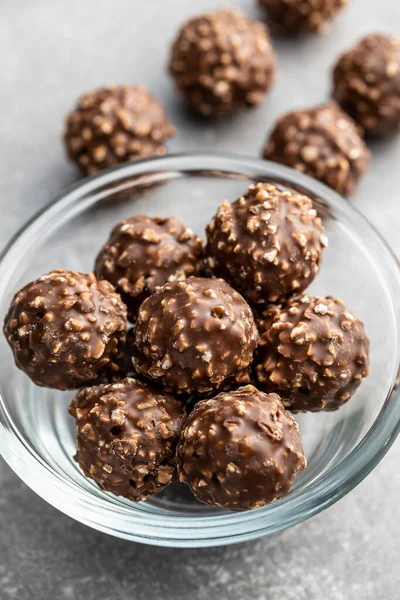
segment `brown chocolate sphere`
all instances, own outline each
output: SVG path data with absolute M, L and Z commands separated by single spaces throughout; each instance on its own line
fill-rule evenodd
M 183 25 L 173 45 L 169 69 L 178 89 L 186 100 L 198 111 L 204 115 L 218 117 L 231 113 L 243 108 L 259 104 L 275 79 L 276 61 L 267 30 L 263 24 L 250 19 L 240 11 L 229 8 L 223 8 L 213 12 L 209 12 L 191 19 Z
M 72 402 L 68 410 L 77 422 L 77 453 L 75 458 L 86 476 L 94 479 L 101 489 L 126 497 L 133 501 L 143 500 L 163 489 L 176 478 L 175 450 L 186 414 L 183 404 L 175 399 L 133 379 L 128 378 L 118 383 L 84 388 Z
M 348 0 L 258 0 L 261 7 L 265 10 L 268 20 L 268 25 L 275 31 L 281 34 L 286 35 L 301 34 L 313 32 L 321 32 L 325 30 L 328 24 L 336 15 L 341 10 L 347 5 Z
M 143 300 L 168 281 L 181 280 L 198 272 L 203 248 L 202 240 L 177 217 L 166 218 L 138 215 L 123 221 L 114 227 L 108 241 L 101 250 L 96 260 L 95 271 L 97 277 L 106 279 L 114 285 L 128 308 L 128 314 L 131 320 L 135 320 L 138 309 Z
M 370 153 L 355 122 L 333 102 L 310 109 L 299 110 L 286 114 L 279 118 L 272 133 L 265 146 L 263 153 L 263 158 L 286 165 L 317 179 L 329 186 L 341 194 L 347 195 L 352 192 L 369 164 Z
M 85 94 L 78 100 L 76 108 L 66 118 L 64 137 L 69 158 L 76 163 L 83 174 L 87 175 L 121 163 L 151 156 L 158 156 L 166 153 L 165 140 L 173 135 L 175 131 L 168 121 L 161 103 L 157 100 L 143 87 L 131 85 L 105 87 Z
M 227 281 L 253 304 L 259 304 L 278 301 L 295 293 L 299 293 L 309 285 L 318 272 L 322 248 L 328 244 L 321 222 L 309 197 L 294 191 L 282 190 L 271 184 L 258 183 L 250 185 L 247 192 L 233 204 L 226 201 L 221 204 L 216 215 L 207 227 L 208 244 L 206 250 L 206 268 Z
M 368 135 L 385 135 L 398 131 L 400 127 L 400 37 L 383 34 L 373 34 L 364 38 L 339 58 L 333 72 L 334 97 L 365 131 Z
M 368 375 L 368 365 L 369 343 L 362 321 L 352 315 L 341 300 L 331 297 L 312 297 L 305 295 L 300 298 L 291 300 L 283 307 L 276 306 L 268 308 L 260 325 L 260 343 L 255 360 L 255 372 L 260 388 L 267 392 L 274 391 L 281 394 L 284 406 L 292 411 L 331 411 L 337 409 L 350 399 L 360 384 L 362 379 Z
M 292 416 L 287 414 L 277 394 L 264 394 L 250 384 L 233 392 L 221 393 L 212 399 L 200 401 L 189 416 L 177 449 L 177 462 L 180 481 L 188 484 L 198 501 L 236 511 L 261 507 L 287 494 L 299 471 L 305 468 L 306 464 L 298 427 Z
M 106 281 L 98 281 L 93 274 L 60 270 L 53 271 L 26 285 L 15 294 L 4 322 L 4 333 L 13 352 L 16 364 L 38 385 L 63 390 L 76 388 L 86 384 L 97 377 L 108 368 L 118 350 L 118 346 L 124 339 L 126 327 L 126 308 L 111 284 Z
M 253 352 L 258 342 L 258 333 L 251 310 L 242 297 L 223 280 L 191 277 L 185 281 L 168 283 L 143 302 L 139 310 L 135 329 L 136 339 L 136 349 L 134 364 L 139 373 L 156 381 L 163 385 L 165 390 L 181 394 L 208 394 L 220 388 L 223 384 L 249 382 L 248 367 L 252 360 Z

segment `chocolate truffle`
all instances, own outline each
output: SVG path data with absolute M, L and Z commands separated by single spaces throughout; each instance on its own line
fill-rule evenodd
M 172 391 L 178 394 L 208 394 L 229 383 L 245 383 L 249 381 L 248 370 L 258 339 L 258 333 L 251 310 L 242 297 L 223 280 L 192 277 L 184 281 L 168 283 L 158 290 L 141 304 L 135 329 L 136 337 L 136 349 L 134 364 L 139 373 L 156 381 L 163 385 L 166 391 Z
M 255 372 L 261 388 L 267 392 L 274 391 L 282 396 L 284 406 L 292 411 L 332 411 L 337 409 L 350 399 L 360 384 L 363 377 L 368 376 L 368 364 L 369 342 L 362 322 L 351 314 L 341 300 L 331 297 L 311 297 L 304 294 L 301 298 L 290 300 L 284 307 L 272 306 L 265 312 L 264 319 L 260 324 L 260 343 L 255 362 Z
M 299 110 L 283 115 L 279 118 L 263 152 L 263 158 L 286 165 L 317 179 L 329 186 L 341 194 L 346 195 L 351 193 L 368 166 L 370 153 L 360 134 L 358 127 L 347 114 L 342 111 L 334 101 L 311 109 Z
M 200 401 L 189 416 L 177 449 L 177 457 L 179 480 L 189 485 L 198 501 L 236 511 L 261 507 L 287 494 L 299 471 L 307 467 L 297 425 L 292 416 L 287 414 L 277 394 L 264 394 L 250 384 L 233 392 L 221 393 L 212 399 Z
M 261 7 L 265 10 L 268 20 L 268 25 L 275 31 L 281 34 L 286 35 L 300 34 L 314 32 L 320 33 L 326 29 L 328 24 L 336 15 L 341 10 L 347 5 L 348 0 L 258 0 Z
M 37 385 L 64 390 L 76 388 L 86 384 L 101 374 L 110 364 L 125 336 L 126 322 L 126 308 L 111 284 L 106 281 L 98 281 L 93 274 L 86 274 L 58 269 L 53 271 L 26 285 L 15 294 L 4 322 L 4 333 L 12 349 L 17 366 L 25 372 Z
M 121 295 L 128 308 L 128 313 L 131 320 L 135 320 L 138 308 L 145 298 L 168 281 L 181 280 L 191 275 L 196 274 L 200 266 L 200 258 L 203 248 L 202 240 L 177 217 L 165 218 L 158 217 L 152 218 L 142 215 L 138 215 L 123 221 L 115 226 L 112 231 L 109 239 L 98 255 L 95 266 L 95 272 L 97 277 L 106 279 L 113 284 Z
M 175 450 L 186 414 L 183 404 L 170 396 L 161 393 L 134 379 L 127 378 L 119 383 L 84 388 L 73 401 L 68 410 L 77 422 L 77 453 L 75 458 L 86 476 L 94 479 L 100 488 L 125 497 L 133 501 L 143 500 L 165 488 L 176 476 Z
M 376 34 L 365 37 L 352 48 L 340 57 L 333 71 L 334 97 L 365 131 L 368 135 L 385 135 L 398 131 L 400 127 L 400 38 L 383 34 Z
M 145 88 L 131 85 L 111 86 L 90 92 L 79 98 L 75 110 L 67 115 L 64 136 L 69 158 L 76 163 L 83 174 L 87 175 L 124 162 L 146 157 L 166 154 L 165 140 L 173 135 L 175 130 L 168 122 L 162 105 Z
M 250 185 L 246 194 L 232 204 L 225 200 L 219 207 L 216 215 L 206 228 L 208 238 L 206 268 L 227 281 L 246 297 L 251 304 L 259 304 L 278 301 L 295 293 L 298 294 L 310 284 L 318 272 L 322 248 L 328 244 L 321 222 L 309 198 L 303 194 L 285 189 L 282 190 L 271 184 L 258 183 Z
M 218 117 L 231 113 L 243 108 L 259 104 L 275 79 L 276 61 L 267 30 L 263 24 L 250 19 L 240 11 L 229 8 L 223 8 L 191 19 L 183 25 L 173 45 L 169 69 L 178 89 L 186 100 L 198 111 L 204 115 Z

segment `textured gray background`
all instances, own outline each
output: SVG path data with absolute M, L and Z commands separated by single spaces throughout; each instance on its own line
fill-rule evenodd
M 275 117 L 284 110 L 320 102 L 329 96 L 329 69 L 338 53 L 365 33 L 380 30 L 400 33 L 400 3 L 396 0 L 353 0 L 326 36 L 276 42 L 280 66 L 279 80 L 267 102 L 260 108 L 216 125 L 207 125 L 183 112 L 164 69 L 168 44 L 180 22 L 195 11 L 219 6 L 218 0 L 61 0 L 0 0 L 0 246 L 21 224 L 77 176 L 74 169 L 64 158 L 60 135 L 63 115 L 70 109 L 77 95 L 106 82 L 132 82 L 145 83 L 154 94 L 164 99 L 171 119 L 180 132 L 170 145 L 171 151 L 217 149 L 256 155 Z M 136 545 L 107 537 L 70 520 L 38 498 L 0 461 L 0 600 L 65 600 L 83 598 L 90 600 L 159 598 L 200 600 L 218 598 L 263 600 L 277 598 L 284 600 L 397 600 L 400 596 L 400 530 L 399 475 L 400 444 L 394 446 L 380 466 L 351 494 L 321 515 L 282 534 L 248 544 L 208 550 L 169 550 Z M 400 255 L 399 217 L 400 161 L 400 139 L 373 143 L 373 165 L 351 202 L 372 220 Z M 253 0 L 236 0 L 236 4 L 256 16 L 257 12 Z

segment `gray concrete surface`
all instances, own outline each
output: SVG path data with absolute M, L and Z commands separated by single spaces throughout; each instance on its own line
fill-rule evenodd
M 293 41 L 276 40 L 280 66 L 280 79 L 266 103 L 258 109 L 212 126 L 191 118 L 182 108 L 164 70 L 168 45 L 179 23 L 193 12 L 219 6 L 218 0 L 63 0 L 1 0 L 0 13 L 0 246 L 29 217 L 76 177 L 75 169 L 65 160 L 60 137 L 63 115 L 69 110 L 78 94 L 107 82 L 142 82 L 164 101 L 171 119 L 180 132 L 170 145 L 171 151 L 217 149 L 256 155 L 275 117 L 283 110 L 314 104 L 329 97 L 329 70 L 337 54 L 366 32 L 381 30 L 400 33 L 400 3 L 392 0 L 353 0 L 326 36 Z M 110 600 L 172 599 L 287 600 L 397 600 L 400 596 L 400 502 L 400 446 L 397 442 L 377 469 L 354 492 L 319 516 L 280 535 L 248 544 L 209 550 L 167 550 L 131 544 L 105 536 L 70 520 L 40 500 L 0 461 L 0 600 Z M 399 217 L 400 187 L 400 138 L 373 144 L 373 165 L 351 202 L 370 218 L 400 255 Z M 257 12 L 253 0 L 236 0 L 236 4 L 256 16 Z

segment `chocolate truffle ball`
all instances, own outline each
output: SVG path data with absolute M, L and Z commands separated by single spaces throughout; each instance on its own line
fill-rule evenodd
M 64 390 L 76 388 L 86 384 L 101 374 L 110 364 L 125 336 L 126 322 L 126 308 L 112 285 L 106 281 L 98 281 L 93 274 L 60 270 L 53 271 L 26 285 L 15 294 L 4 322 L 4 333 L 12 349 L 17 366 L 25 372 L 37 385 Z
M 346 195 L 351 193 L 368 166 L 370 154 L 357 126 L 348 115 L 333 102 L 311 109 L 299 110 L 286 114 L 279 118 L 263 152 L 263 158 L 286 165 L 317 179 L 329 186 L 341 194 Z
M 94 479 L 101 489 L 126 497 L 133 501 L 143 500 L 165 488 L 176 476 L 175 451 L 185 417 L 185 409 L 182 403 L 168 395 L 162 394 L 148 386 L 134 379 L 128 378 L 119 383 L 84 388 L 73 401 L 68 410 L 77 422 L 77 453 L 75 458 L 86 476 Z
M 314 32 L 321 32 L 325 30 L 329 22 L 335 17 L 337 13 L 347 5 L 348 0 L 258 0 L 260 5 L 266 12 L 269 26 L 279 33 L 285 35 L 298 34 Z
M 246 194 L 232 204 L 225 200 L 219 207 L 216 215 L 206 228 L 208 238 L 206 268 L 227 281 L 247 298 L 252 305 L 278 301 L 295 293 L 299 293 L 309 285 L 318 272 L 322 248 L 328 244 L 321 222 L 309 197 L 294 191 L 282 190 L 271 184 L 258 183 L 250 185 Z
M 367 134 L 374 135 L 385 135 L 400 130 L 400 38 L 383 34 L 376 34 L 365 37 L 352 48 L 340 57 L 333 71 L 334 97 L 353 118 L 360 124 Z
M 292 416 L 287 414 L 277 394 L 264 394 L 250 384 L 233 392 L 221 393 L 212 399 L 200 401 L 189 416 L 177 449 L 177 461 L 180 481 L 187 483 L 199 501 L 237 511 L 261 507 L 287 494 L 299 471 L 305 468 L 306 464 L 298 427 Z
M 282 396 L 284 406 L 292 411 L 332 411 L 337 409 L 350 399 L 360 384 L 362 379 L 368 375 L 369 342 L 362 322 L 351 314 L 341 300 L 331 297 L 312 297 L 304 294 L 301 298 L 290 300 L 285 306 L 268 308 L 264 319 L 260 324 L 261 339 L 255 362 L 255 372 L 261 388 L 267 392 L 274 391 Z
M 158 217 L 152 218 L 143 215 L 139 215 L 123 221 L 115 226 L 112 231 L 109 239 L 98 255 L 95 266 L 95 272 L 97 277 L 106 279 L 112 283 L 120 293 L 128 308 L 129 317 L 134 321 L 138 309 L 143 300 L 168 281 L 181 280 L 189 276 L 196 274 L 200 266 L 200 258 L 203 248 L 202 240 L 177 217 L 165 218 Z
M 243 108 L 259 104 L 275 79 L 276 61 L 267 30 L 263 24 L 250 19 L 240 11 L 229 8 L 224 8 L 191 19 L 183 25 L 173 45 L 169 69 L 178 89 L 187 102 L 203 115 L 218 117 L 231 113 Z
M 162 105 L 142 87 L 130 85 L 118 86 L 111 86 L 90 92 L 79 98 L 75 110 L 67 115 L 64 136 L 69 158 L 76 163 L 83 174 L 87 175 L 124 162 L 146 157 L 166 154 L 165 140 L 173 135 L 175 130 L 168 122 Z
M 178 394 L 207 394 L 216 390 L 224 384 L 249 382 L 248 367 L 252 360 L 253 352 L 258 342 L 258 333 L 251 310 L 242 297 L 223 280 L 192 277 L 184 281 L 168 283 L 153 294 L 140 307 L 135 329 L 136 337 L 136 351 L 134 363 L 139 373 L 156 381 L 163 385 L 166 391 L 172 391 Z

